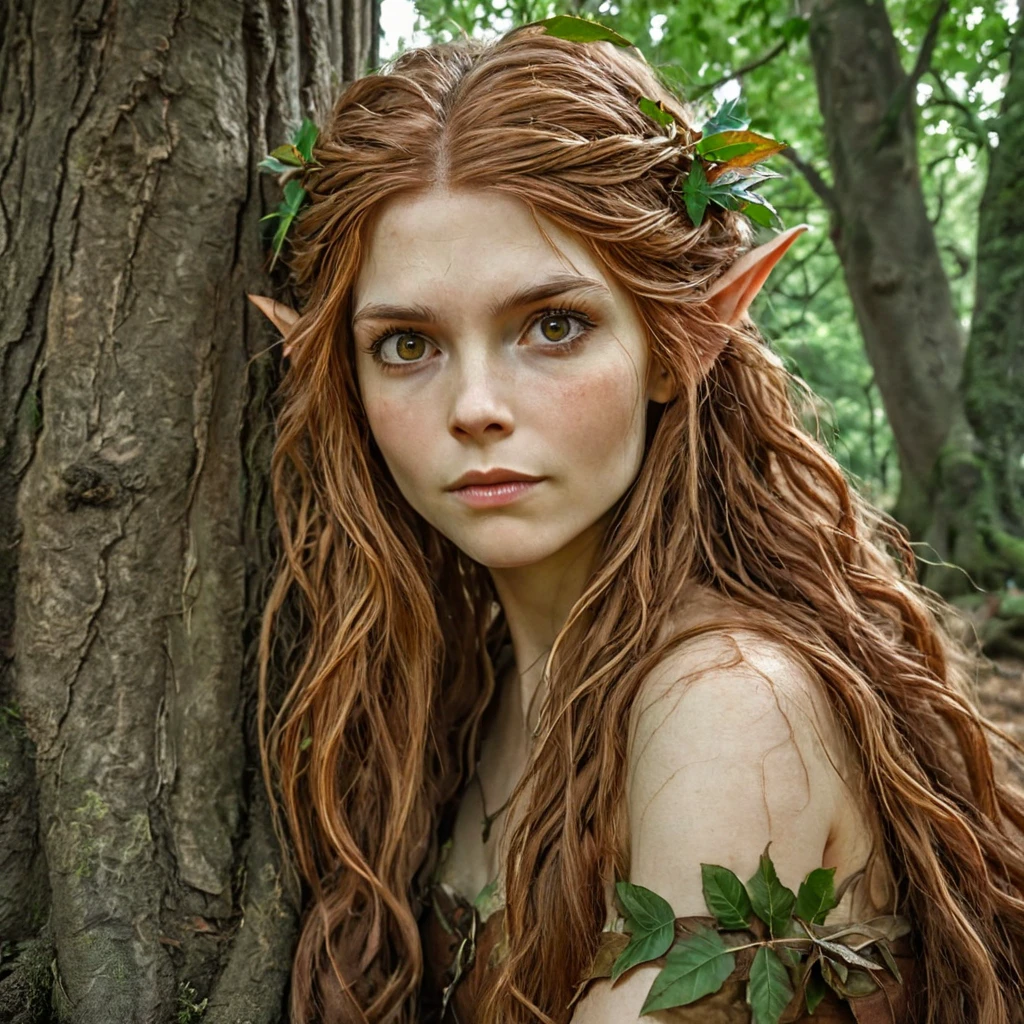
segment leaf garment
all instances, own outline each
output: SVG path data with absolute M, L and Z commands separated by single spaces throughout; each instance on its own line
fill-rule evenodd
M 782 985 L 770 966 L 759 967 L 754 961 L 765 953 L 756 943 L 767 935 L 756 918 L 747 929 L 725 929 L 714 916 L 674 918 L 673 929 L 676 944 L 670 953 L 653 962 L 669 966 L 674 955 L 679 971 L 663 971 L 658 979 L 677 991 L 723 969 L 723 962 L 713 960 L 710 950 L 714 940 L 725 940 L 729 946 L 748 946 L 736 953 L 720 987 L 685 1005 L 659 1010 L 659 1019 L 686 1024 L 760 1024 L 761 1017 L 750 1004 L 748 987 L 753 975 L 761 1006 L 772 1004 L 772 991 L 789 991 L 785 1004 L 777 1007 L 779 1024 L 915 1024 L 912 1009 L 918 988 L 923 985 L 923 971 L 916 970 L 917 961 L 907 919 L 893 915 L 862 923 L 868 931 L 859 935 L 846 926 L 844 940 L 829 952 L 826 937 L 815 958 L 816 967 L 803 986 Z M 492 909 L 488 915 L 445 886 L 434 886 L 421 920 L 424 960 L 421 1020 L 426 1024 L 475 1024 L 486 987 L 503 953 L 503 908 Z M 614 966 L 629 945 L 632 937 L 625 931 L 604 930 L 590 970 L 577 987 L 577 1000 L 599 979 L 612 977 Z M 879 948 L 865 943 L 875 932 L 888 935 L 884 957 L 896 970 L 868 971 L 845 958 L 839 948 L 861 947 L 867 960 L 873 962 Z M 698 953 L 689 965 L 677 951 L 688 937 L 705 938 L 703 967 Z M 830 973 L 838 988 L 850 993 L 843 999 L 830 984 L 815 988 L 821 972 Z

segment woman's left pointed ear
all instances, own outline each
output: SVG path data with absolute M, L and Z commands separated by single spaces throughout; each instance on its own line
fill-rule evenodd
M 744 316 L 765 282 L 773 268 L 800 234 L 809 229 L 809 224 L 800 224 L 782 232 L 769 241 L 751 250 L 738 259 L 723 275 L 714 282 L 705 294 L 705 299 L 714 310 L 718 319 L 730 325 L 737 323 Z

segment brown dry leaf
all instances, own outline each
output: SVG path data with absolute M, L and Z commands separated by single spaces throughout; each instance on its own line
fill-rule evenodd
M 630 935 L 621 932 L 606 931 L 601 933 L 600 944 L 587 974 L 577 986 L 569 1007 L 570 1008 L 581 998 L 592 981 L 603 978 L 610 978 L 613 965 L 629 943 Z

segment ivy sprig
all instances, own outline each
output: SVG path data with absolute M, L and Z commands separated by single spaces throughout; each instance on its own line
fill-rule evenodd
M 776 1024 L 798 991 L 802 993 L 808 1014 L 813 1014 L 830 987 L 843 999 L 869 994 L 879 988 L 873 974 L 886 969 L 900 982 L 900 973 L 887 943 L 888 933 L 867 924 L 829 929 L 823 927 L 829 912 L 837 906 L 841 897 L 834 887 L 835 868 L 811 870 L 795 893 L 781 883 L 766 846 L 754 875 L 744 884 L 732 870 L 716 864 L 701 864 L 703 898 L 719 929 L 725 933 L 746 931 L 766 937 L 730 945 L 719 931 L 700 924 L 677 939 L 674 913 L 666 900 L 652 890 L 620 880 L 615 890 L 624 915 L 629 941 L 611 967 L 612 982 L 637 965 L 664 957 L 664 964 L 648 992 L 640 1015 L 686 1005 L 720 990 L 736 966 L 736 955 L 740 950 L 754 948 L 745 995 L 755 1024 Z M 841 940 L 852 933 L 870 938 L 854 948 Z M 883 962 L 879 963 L 860 951 L 873 945 Z
M 312 154 L 318 135 L 317 125 L 306 117 L 293 134 L 289 142 L 275 148 L 257 164 L 260 171 L 278 175 L 283 188 L 283 198 L 276 209 L 262 218 L 262 222 L 277 221 L 271 246 L 273 254 L 270 267 L 271 271 L 280 255 L 289 229 L 308 199 L 308 194 L 298 179 L 310 167 L 320 166 Z

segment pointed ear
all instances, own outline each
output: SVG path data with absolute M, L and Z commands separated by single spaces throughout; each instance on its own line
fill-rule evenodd
M 299 318 L 299 314 L 289 307 L 268 297 L 247 293 L 248 298 L 274 325 L 280 332 L 285 340 L 283 355 L 288 356 L 292 346 L 286 342 L 293 326 Z
M 727 324 L 735 324 L 743 317 L 773 268 L 800 234 L 809 229 L 809 224 L 800 224 L 782 232 L 770 241 L 751 250 L 738 259 L 725 274 L 716 280 L 705 294 L 705 298 L 715 311 L 718 319 Z

